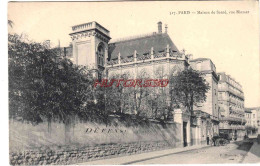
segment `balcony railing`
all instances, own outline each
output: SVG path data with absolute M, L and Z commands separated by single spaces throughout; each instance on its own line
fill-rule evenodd
M 118 60 L 110 60 L 112 61 L 108 61 L 107 64 L 108 65 L 114 65 L 118 64 Z
M 240 98 L 244 99 L 244 94 L 242 93 L 237 92 L 234 90 L 230 88 L 226 87 L 221 87 L 220 86 L 219 91 L 226 91 L 234 95 L 235 96 L 236 96 Z
M 79 30 L 93 28 L 92 25 L 94 23 L 90 22 L 88 23 L 82 24 L 74 26 L 72 28 L 73 31 L 79 31 Z
M 113 65 L 122 65 L 122 64 L 126 65 L 129 63 L 138 63 L 142 61 L 147 61 L 160 60 L 164 59 L 183 60 L 188 62 L 189 59 L 187 55 L 181 53 L 173 52 L 170 49 L 168 44 L 167 47 L 166 51 L 154 54 L 153 48 L 152 47 L 150 53 L 143 55 L 138 55 L 136 51 L 134 53 L 133 57 L 129 58 L 121 58 L 121 56 L 119 52 L 117 60 L 112 60 L 107 62 L 107 64 L 108 66 Z
M 182 58 L 183 56 L 183 54 L 175 52 L 170 52 L 170 57 L 178 58 Z
M 229 121 L 229 123 L 232 123 L 230 124 L 234 123 L 245 124 L 246 122 L 245 118 L 241 117 L 240 118 L 236 117 L 232 117 L 231 116 L 227 117 L 223 117 L 219 120 L 224 121 Z
M 97 29 L 108 36 L 110 36 L 110 32 L 105 28 L 96 22 L 88 22 L 90 23 L 86 23 L 78 25 L 73 26 L 72 29 L 73 32 L 71 33 L 74 33 L 88 30 L 93 29 Z
M 137 61 L 148 60 L 146 59 L 151 59 L 151 55 L 147 54 L 149 55 L 144 55 L 137 58 Z
M 230 88 L 228 88 L 228 91 L 235 95 L 240 97 L 244 99 L 244 95 L 238 92 L 237 92 L 234 90 Z
M 154 58 L 159 58 L 166 57 L 166 53 L 162 52 L 164 53 L 159 53 L 154 56 Z
M 121 63 L 127 63 L 134 62 L 134 58 L 123 58 L 125 59 L 121 59 Z

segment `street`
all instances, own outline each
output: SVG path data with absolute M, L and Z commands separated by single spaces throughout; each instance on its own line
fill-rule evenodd
M 252 139 L 251 139 L 247 141 L 241 141 L 233 142 L 225 146 L 221 146 L 217 147 L 211 146 L 200 149 L 198 149 L 182 152 L 172 154 L 168 154 L 151 158 L 129 162 L 123 164 L 135 164 L 139 165 L 142 164 L 217 164 L 230 163 L 228 164 L 242 163 L 246 155 L 253 143 Z

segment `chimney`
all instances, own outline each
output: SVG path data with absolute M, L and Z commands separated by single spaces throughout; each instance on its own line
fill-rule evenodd
M 166 23 L 165 26 L 165 33 L 167 34 L 168 25 Z
M 158 24 L 158 33 L 161 34 L 162 32 L 162 22 L 160 21 L 156 24 Z

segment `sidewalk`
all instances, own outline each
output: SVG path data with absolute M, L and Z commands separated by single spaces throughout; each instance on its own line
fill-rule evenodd
M 164 150 L 157 151 L 144 153 L 131 155 L 119 157 L 117 157 L 109 159 L 104 159 L 87 162 L 75 164 L 76 165 L 105 165 L 103 164 L 110 165 L 122 165 L 131 164 L 138 161 L 139 162 L 145 160 L 162 157 L 164 156 L 171 155 L 171 154 L 183 152 L 191 150 L 204 148 L 207 147 L 211 147 L 208 145 L 199 145 L 201 146 L 196 145 L 198 146 L 192 146 L 181 148 L 176 148 Z
M 259 145 L 255 139 L 254 143 L 249 151 L 246 156 L 244 160 L 243 159 L 243 163 L 260 163 L 260 143 Z

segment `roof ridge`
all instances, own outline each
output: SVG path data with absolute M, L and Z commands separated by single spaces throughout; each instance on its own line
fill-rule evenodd
M 245 107 L 245 110 L 252 110 L 259 109 L 260 107 L 259 106 L 257 107 Z
M 114 42 L 113 40 L 108 43 L 110 44 L 114 43 L 125 42 L 135 40 L 136 40 L 140 39 L 154 36 L 158 35 L 162 35 L 165 33 L 161 33 L 151 32 L 153 33 L 140 34 L 138 35 L 130 36 L 122 38 L 114 39 Z
M 212 60 L 209 58 L 198 58 L 194 59 L 190 60 L 190 61 L 194 61 L 205 60 Z

